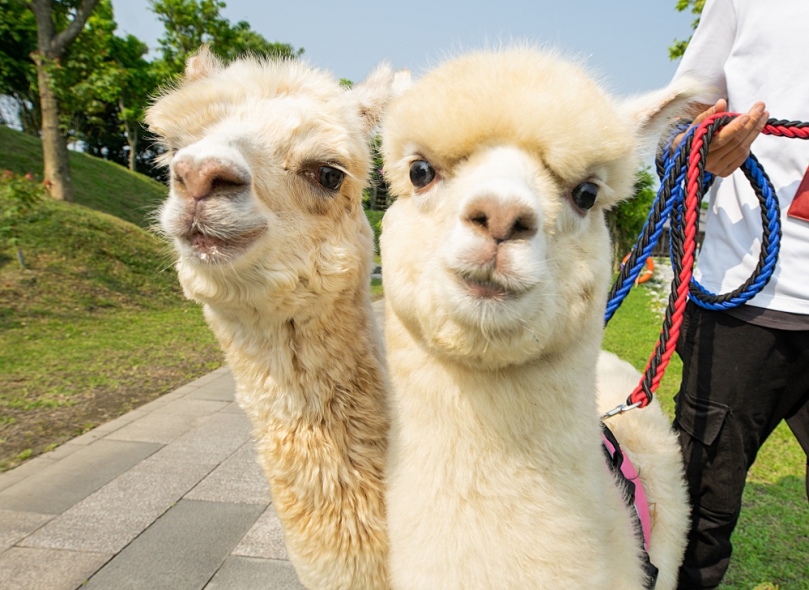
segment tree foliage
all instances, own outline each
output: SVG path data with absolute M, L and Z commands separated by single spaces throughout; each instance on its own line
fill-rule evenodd
M 234 24 L 220 14 L 227 5 L 221 0 L 152 0 L 152 7 L 165 27 L 157 57 L 151 61 L 147 60 L 149 48 L 133 35 L 118 36 L 111 0 L 100 0 L 77 37 L 58 54 L 39 60 L 51 82 L 53 98 L 58 104 L 58 127 L 63 139 L 81 146 L 89 153 L 153 175 L 157 174 L 151 164 L 156 148 L 146 135 L 142 122 L 145 109 L 159 87 L 183 72 L 185 60 L 204 44 L 208 44 L 216 55 L 228 61 L 246 52 L 261 56 L 295 58 L 304 51 L 288 44 L 269 42 L 242 20 Z M 38 52 L 37 21 L 27 2 L 19 0 L 0 0 L 0 92 L 13 102 L 24 131 L 33 135 L 42 136 L 42 116 L 37 70 L 33 58 Z M 51 18 L 55 35 L 66 30 L 86 3 L 81 0 L 51 0 Z
M 37 50 L 37 36 L 36 23 L 33 13 L 16 0 L 0 0 L 0 93 L 11 98 L 19 110 L 19 118 L 24 132 L 34 135 L 39 135 L 41 124 L 37 84 L 37 76 L 35 67 L 29 56 Z M 0 121 L 6 124 L 10 121 Z
M 201 45 L 207 44 L 214 54 L 224 59 L 229 60 L 246 53 L 270 57 L 298 57 L 303 53 L 303 49 L 295 50 L 290 44 L 269 42 L 260 34 L 252 29 L 245 20 L 233 24 L 219 12 L 227 6 L 223 0 L 151 0 L 151 7 L 165 27 L 164 36 L 159 40 L 162 56 L 156 63 L 162 77 L 167 78 L 178 75 L 183 71 L 186 60 L 198 50 Z
M 688 11 L 697 16 L 692 23 L 692 30 L 696 30 L 699 23 L 701 14 L 704 8 L 705 0 L 678 0 L 675 7 L 677 11 L 682 12 Z M 669 55 L 671 60 L 675 60 L 682 57 L 691 39 L 691 35 L 685 40 L 679 40 L 675 39 L 673 44 L 669 48 Z
M 623 201 L 617 206 L 608 212 L 606 216 L 612 239 L 613 246 L 614 262 L 617 264 L 625 254 L 629 253 L 641 232 L 656 195 L 654 188 L 654 178 L 648 166 L 637 171 L 633 195 L 630 199 Z

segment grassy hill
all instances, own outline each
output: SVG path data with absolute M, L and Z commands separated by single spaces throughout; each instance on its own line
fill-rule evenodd
M 7 469 L 117 415 L 130 410 L 221 365 L 222 356 L 196 305 L 183 299 L 168 246 L 137 224 L 144 224 L 149 211 L 166 195 L 163 185 L 116 165 L 81 154 L 71 154 L 76 203 L 62 203 L 47 199 L 40 203 L 22 226 L 19 246 L 28 268 L 23 270 L 16 261 L 15 250 L 0 242 L 0 471 Z M 0 168 L 42 175 L 38 139 L 0 127 Z
M 81 153 L 70 152 L 70 162 L 76 203 L 104 212 L 143 227 L 148 226 L 148 215 L 167 194 L 165 186 L 141 174 L 135 173 L 117 164 Z M 20 174 L 32 173 L 39 181 L 43 178 L 42 146 L 39 139 L 0 125 L 0 171 L 7 170 Z

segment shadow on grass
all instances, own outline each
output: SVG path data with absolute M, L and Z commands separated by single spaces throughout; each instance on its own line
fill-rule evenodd
M 730 567 L 721 588 L 744 590 L 760 587 L 765 588 L 776 587 L 780 590 L 803 589 L 809 588 L 809 507 L 803 477 L 787 476 L 778 480 L 775 484 L 748 482 L 745 488 L 741 518 L 732 538 L 734 549 Z

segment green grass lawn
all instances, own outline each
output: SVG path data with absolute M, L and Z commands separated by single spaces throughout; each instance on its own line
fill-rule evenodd
M 722 588 L 738 590 L 760 589 L 809 590 L 809 505 L 804 487 L 805 456 L 786 424 L 782 423 L 763 446 L 747 478 L 741 518 L 733 537 L 734 554 Z M 655 344 L 662 319 L 653 309 L 655 304 L 650 290 L 643 286 L 633 289 L 605 332 L 604 348 L 616 353 L 642 371 Z M 666 411 L 673 416 L 673 397 L 679 386 L 682 365 L 678 356 L 674 355 L 658 392 L 658 397 Z
M 167 245 L 136 225 L 78 204 L 61 203 L 46 198 L 24 224 L 20 245 L 29 269 L 20 269 L 12 248 L 0 247 L 0 471 L 8 469 L 94 426 L 111 419 L 219 366 L 223 358 L 198 306 L 186 301 L 182 296 Z
M 93 209 L 107 213 L 143 227 L 150 223 L 149 215 L 164 198 L 167 193 L 166 186 L 141 174 L 134 173 L 117 164 L 82 153 L 70 152 L 71 177 L 73 181 L 75 202 Z M 7 170 L 23 175 L 30 172 L 40 181 L 43 177 L 42 145 L 39 139 L 0 125 L 0 172 Z

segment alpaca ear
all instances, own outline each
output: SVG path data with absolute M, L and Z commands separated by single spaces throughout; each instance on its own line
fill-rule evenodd
M 222 67 L 222 63 L 210 50 L 209 45 L 202 45 L 198 52 L 187 59 L 184 75 L 185 81 L 192 82 L 207 77 L 219 71 Z
M 391 97 L 391 93 L 394 76 L 389 63 L 383 62 L 362 82 L 352 87 L 349 94 L 356 103 L 358 113 L 363 121 L 365 129 L 368 133 L 380 123 L 384 111 Z
M 643 153 L 656 147 L 661 135 L 672 118 L 680 116 L 695 116 L 705 108 L 705 103 L 711 103 L 711 94 L 707 86 L 696 79 L 684 76 L 677 79 L 663 89 L 626 100 L 619 106 L 622 116 L 635 128 L 639 143 L 639 151 Z

